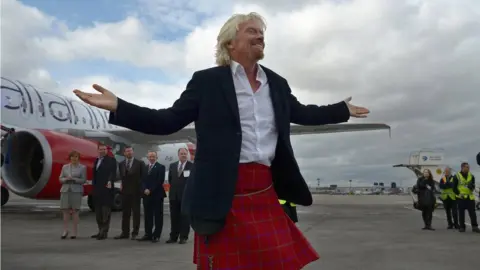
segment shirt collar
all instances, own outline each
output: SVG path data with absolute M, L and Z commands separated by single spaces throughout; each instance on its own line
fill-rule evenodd
M 232 60 L 231 61 L 230 67 L 233 75 L 245 75 L 246 77 L 246 73 L 244 67 L 237 62 Z M 257 72 L 256 79 L 263 84 L 267 81 L 267 77 L 265 72 L 259 64 L 256 64 L 257 68 Z

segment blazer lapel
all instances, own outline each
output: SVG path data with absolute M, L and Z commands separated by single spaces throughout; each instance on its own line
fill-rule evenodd
M 234 116 L 235 120 L 238 125 L 240 125 L 240 121 L 238 105 L 233 79 L 230 67 L 229 66 L 225 66 L 220 69 L 221 73 L 222 86 L 224 91 L 223 92 L 227 101 L 228 104 Z

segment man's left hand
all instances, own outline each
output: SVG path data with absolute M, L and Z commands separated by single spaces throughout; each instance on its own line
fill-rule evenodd
M 350 116 L 358 118 L 366 118 L 368 113 L 370 112 L 367 108 L 363 107 L 356 106 L 352 104 L 350 104 L 350 102 L 352 99 L 352 97 L 348 97 L 348 98 L 344 100 L 349 110 L 350 114 Z
M 149 189 L 145 189 L 144 194 L 148 196 L 150 194 L 150 190 Z

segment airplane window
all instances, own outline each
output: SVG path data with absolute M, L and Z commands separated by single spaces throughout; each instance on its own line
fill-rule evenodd
M 82 120 L 83 124 L 86 124 L 86 120 L 85 117 L 82 117 Z
M 39 102 L 38 109 L 41 114 L 44 114 L 45 113 L 43 103 Z
M 28 109 L 27 108 L 27 104 L 25 100 L 22 100 L 22 101 L 21 105 L 24 110 Z
M 79 120 L 79 118 L 76 114 L 75 116 L 75 122 L 78 122 Z
M 58 111 L 58 114 L 61 119 L 63 116 L 63 112 L 62 111 Z

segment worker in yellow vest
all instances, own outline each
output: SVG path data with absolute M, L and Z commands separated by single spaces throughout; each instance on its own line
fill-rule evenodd
M 468 163 L 465 162 L 461 164 L 461 171 L 456 174 L 453 180 L 454 182 L 454 190 L 457 196 L 458 208 L 459 213 L 460 232 L 466 232 L 465 217 L 465 210 L 467 210 L 469 215 L 472 227 L 472 232 L 480 233 L 480 229 L 478 227 L 476 212 L 475 207 L 475 197 L 474 193 L 475 187 L 475 177 L 471 173 L 469 169 L 470 168 Z
M 296 209 L 296 205 L 293 203 L 288 202 L 284 200 L 280 200 L 279 198 L 279 202 L 282 206 L 284 210 L 291 220 L 295 223 L 299 222 L 298 221 L 298 217 Z
M 445 170 L 444 175 L 440 181 L 440 185 L 441 193 L 440 197 L 443 202 L 444 208 L 446 212 L 448 226 L 447 229 L 459 229 L 458 218 L 457 206 L 456 195 L 453 189 L 453 178 L 454 178 L 451 174 L 451 168 L 447 167 Z

